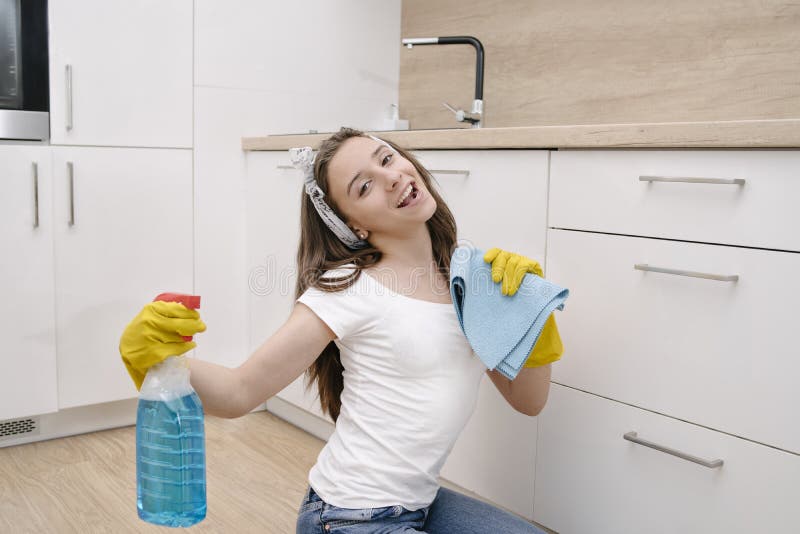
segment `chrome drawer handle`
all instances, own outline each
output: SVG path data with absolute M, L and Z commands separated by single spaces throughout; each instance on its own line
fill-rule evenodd
M 69 217 L 68 226 L 74 226 L 75 222 L 74 197 L 74 173 L 73 162 L 67 162 L 68 177 L 69 185 L 69 200 L 70 204 L 69 209 Z
M 639 176 L 639 181 L 654 182 L 671 182 L 694 183 L 722 184 L 727 185 L 745 185 L 745 179 L 728 179 L 714 178 L 692 177 L 677 177 L 655 176 Z
M 740 275 L 722 275 L 698 272 L 685 270 L 656 267 L 645 264 L 635 264 L 634 269 L 645 271 L 670 274 L 707 279 L 722 281 L 738 281 Z
M 462 170 L 440 169 L 427 169 L 432 174 L 446 174 L 463 175 L 466 177 L 470 176 L 470 170 Z
M 624 439 L 641 445 L 661 451 L 704 466 L 710 468 L 717 468 L 722 466 L 724 462 L 723 459 L 707 460 L 648 441 L 638 437 L 637 432 L 631 431 L 623 435 Z
M 287 169 L 292 170 L 290 169 L 295 169 L 295 167 L 291 165 L 277 165 L 277 169 Z
M 69 131 L 73 129 L 73 98 L 72 75 L 72 66 L 68 64 L 65 67 L 65 85 L 66 103 L 65 126 L 66 130 Z
M 34 217 L 33 228 L 39 228 L 39 192 L 38 169 L 38 165 L 36 162 L 32 162 L 33 181 L 34 193 Z

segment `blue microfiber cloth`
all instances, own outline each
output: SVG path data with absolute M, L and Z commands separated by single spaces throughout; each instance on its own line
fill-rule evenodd
M 483 261 L 484 251 L 469 247 L 458 247 L 451 256 L 450 273 L 450 290 L 452 299 L 462 330 L 475 353 L 488 369 L 496 369 L 510 380 L 514 379 L 529 356 L 549 315 L 556 309 L 562 310 L 569 291 L 534 274 L 526 273 L 518 290 L 512 297 L 501 293 L 501 284 L 492 281 L 491 264 Z

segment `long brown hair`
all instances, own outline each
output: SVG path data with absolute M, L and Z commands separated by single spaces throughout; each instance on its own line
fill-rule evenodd
M 310 285 L 324 291 L 338 291 L 348 288 L 357 281 L 362 269 L 375 264 L 381 259 L 382 253 L 372 246 L 357 250 L 351 250 L 324 224 L 307 195 L 303 192 L 301 203 L 301 230 L 297 258 L 298 277 L 296 287 L 295 298 L 299 298 Z M 449 277 L 450 257 L 456 245 L 457 235 L 456 222 L 450 210 L 433 185 L 434 179 L 412 154 L 391 142 L 386 141 L 402 156 L 413 164 L 437 204 L 437 209 L 426 223 L 431 239 L 433 256 L 439 272 Z M 307 379 L 306 390 L 316 380 L 322 412 L 327 413 L 335 422 L 338 418 L 341 406 L 341 393 L 343 389 L 343 367 L 340 360 L 340 352 L 335 343 L 330 342 L 306 372 Z M 352 128 L 343 127 L 321 143 L 315 160 L 314 169 L 315 178 L 331 208 L 344 220 L 338 208 L 328 192 L 328 164 L 345 141 L 353 137 L 367 137 L 363 132 Z M 348 264 L 356 264 L 351 274 L 342 278 L 321 278 L 327 270 L 339 268 Z

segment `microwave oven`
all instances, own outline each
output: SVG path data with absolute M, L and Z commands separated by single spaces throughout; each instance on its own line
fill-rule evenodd
M 0 140 L 32 140 L 43 141 L 49 139 L 49 77 L 47 0 L 0 0 Z

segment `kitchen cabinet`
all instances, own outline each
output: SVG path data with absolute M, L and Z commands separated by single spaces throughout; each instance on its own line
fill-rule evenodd
M 457 219 L 459 243 L 485 249 L 494 245 L 539 259 L 549 280 L 570 289 L 571 296 L 558 321 L 566 352 L 554 366 L 549 404 L 537 418 L 526 417 L 510 409 L 487 377 L 481 382 L 477 408 L 443 466 L 442 477 L 524 517 L 561 532 L 796 531 L 800 522 L 792 507 L 793 481 L 798 479 L 800 440 L 791 409 L 800 402 L 791 379 L 800 373 L 791 336 L 792 304 L 800 294 L 794 274 L 800 267 L 796 237 L 797 215 L 789 206 L 800 151 L 785 150 L 420 150 L 413 152 L 432 173 L 437 187 Z M 253 348 L 281 324 L 293 305 L 294 278 L 281 292 L 263 292 L 263 287 L 280 288 L 281 270 L 292 273 L 297 240 L 302 177 L 289 166 L 285 151 L 248 154 L 248 240 Z M 300 379 L 280 394 L 302 408 L 318 414 L 316 391 L 303 392 Z M 723 459 L 720 465 L 691 462 L 686 455 L 707 460 Z M 646 446 L 648 442 L 660 444 L 667 452 Z
M 459 244 L 473 246 L 485 251 L 494 246 L 535 258 L 544 268 L 547 211 L 548 151 L 531 150 L 505 150 L 459 151 L 414 151 L 415 155 L 432 174 L 441 194 L 457 220 Z M 442 467 L 442 477 L 526 518 L 532 518 L 537 432 L 537 419 L 519 413 L 512 409 L 498 391 L 487 375 L 481 382 L 477 407 Z
M 48 4 L 50 36 L 50 103 L 51 143 L 61 145 L 84 145 L 187 148 L 192 146 L 193 104 L 193 1 L 175 0 L 168 2 L 145 1 L 114 3 L 97 0 L 53 0 Z
M 127 323 L 158 293 L 169 291 L 191 293 L 193 289 L 193 238 L 192 151 L 134 148 L 52 147 L 54 188 L 55 284 L 55 315 L 58 349 L 58 405 L 60 409 L 135 397 L 137 392 L 120 359 L 118 350 L 119 338 Z
M 0 336 L 4 342 L 0 360 L 0 420 L 54 412 L 58 409 L 57 394 L 54 279 L 53 274 L 53 193 L 50 148 L 27 145 L 1 145 L 0 150 L 0 166 L 3 170 L 0 199 L 0 219 L 3 230 L 0 234 L 0 247 L 3 251 L 4 258 L 0 265 L 0 286 L 3 297 L 0 301 Z
M 796 197 L 799 152 L 795 150 L 560 150 L 551 154 L 547 278 L 570 289 L 570 299 L 560 316 L 559 327 L 566 352 L 553 366 L 551 396 L 539 419 L 534 520 L 559 532 L 797 532 L 800 520 L 794 504 L 800 465 L 800 439 L 793 409 L 800 401 L 794 381 L 800 372 L 793 332 L 793 304 L 800 296 L 797 216 L 790 199 Z M 724 460 L 710 468 L 623 438 L 631 431 L 644 440 L 700 458 Z

